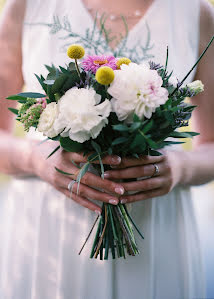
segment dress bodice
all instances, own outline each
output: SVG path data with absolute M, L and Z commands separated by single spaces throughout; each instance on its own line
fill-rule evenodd
M 112 51 L 99 31 L 96 26 L 94 33 L 94 21 L 84 4 L 82 0 L 77 1 L 71 0 L 52 0 L 51 2 L 47 0 L 27 0 L 27 5 L 24 25 L 23 28 L 23 72 L 25 81 L 28 89 L 38 89 L 34 73 L 41 74 L 45 74 L 46 71 L 44 65 L 49 65 L 53 63 L 56 65 L 68 63 L 69 60 L 66 55 L 67 46 L 73 43 L 81 43 L 86 49 L 86 53 L 94 54 L 96 53 L 111 53 Z M 127 40 L 124 38 L 114 51 L 117 56 L 128 56 L 134 61 L 141 62 L 151 60 L 164 64 L 166 55 L 166 49 L 169 45 L 169 70 L 173 69 L 176 76 L 181 80 L 197 59 L 198 51 L 199 23 L 199 0 L 182 0 L 178 2 L 177 0 L 154 0 L 150 7 L 146 13 L 128 34 Z M 189 78 L 190 81 L 193 77 L 194 73 Z

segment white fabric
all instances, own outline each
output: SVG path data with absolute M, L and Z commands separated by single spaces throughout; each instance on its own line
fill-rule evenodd
M 145 236 L 145 240 L 137 239 L 141 253 L 137 256 L 111 261 L 89 260 L 91 240 L 80 257 L 78 252 L 95 218 L 94 214 L 66 198 L 47 184 L 33 177 L 23 180 L 14 180 L 11 185 L 0 230 L 0 299 L 138 299 L 182 299 L 205 298 L 204 291 L 203 273 L 197 229 L 192 201 L 189 188 L 176 188 L 165 196 L 135 203 L 131 212 L 138 226 Z M 73 42 L 78 42 L 79 36 L 68 37 L 72 32 L 85 36 L 87 28 L 92 28 L 93 24 L 92 19 L 81 1 L 67 0 L 27 0 L 25 23 L 23 30 L 23 72 L 28 91 L 41 91 L 33 74 L 46 74 L 43 64 L 63 64 L 69 60 L 61 50 Z M 127 48 L 134 48 L 138 51 L 137 45 L 142 45 L 145 49 L 148 36 L 148 27 L 150 31 L 150 43 L 144 53 L 153 59 L 164 64 L 167 44 L 169 48 L 169 69 L 174 69 L 179 79 L 183 77 L 196 60 L 198 50 L 199 0 L 156 0 L 144 17 L 130 32 L 127 42 Z M 31 133 L 29 137 L 33 138 L 42 136 Z M 95 51 L 91 48 L 85 51 L 91 52 Z M 132 52 L 126 51 L 127 57 Z M 55 17 L 55 25 L 52 24 Z M 193 73 L 189 80 L 193 79 Z M 132 53 L 133 57 L 138 55 Z

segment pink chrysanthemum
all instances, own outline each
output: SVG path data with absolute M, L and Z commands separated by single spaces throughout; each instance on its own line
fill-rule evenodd
M 102 67 L 103 66 L 107 66 L 115 70 L 117 69 L 116 60 L 117 59 L 113 56 L 111 55 L 93 55 L 91 56 L 87 56 L 82 62 L 82 66 L 85 71 L 90 71 L 95 74 L 98 68 Z

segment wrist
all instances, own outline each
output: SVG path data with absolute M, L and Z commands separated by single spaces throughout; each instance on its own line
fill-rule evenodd
M 178 185 L 186 185 L 187 183 L 187 178 L 186 180 L 187 175 L 186 170 L 186 153 L 183 151 L 173 151 L 169 150 L 171 151 L 167 151 L 167 155 L 168 161 L 170 166 L 173 179 L 173 187 L 177 186 Z
M 178 185 L 182 185 L 185 186 L 190 185 L 191 172 L 191 168 L 189 166 L 190 156 L 189 158 L 189 153 L 185 151 L 180 151 L 182 152 L 178 152 L 177 159 L 178 178 Z
M 36 141 L 25 139 L 20 139 L 16 138 L 15 147 L 13 142 L 13 145 L 15 149 L 16 150 L 12 152 L 11 163 L 11 168 L 13 171 L 15 175 L 35 175 L 35 171 L 33 160 L 33 149 L 35 146 Z

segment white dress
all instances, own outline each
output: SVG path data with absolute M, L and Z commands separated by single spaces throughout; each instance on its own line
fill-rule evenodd
M 94 214 L 68 199 L 49 185 L 36 178 L 27 178 L 22 180 L 14 179 L 10 186 L 0 228 L 0 299 L 163 299 L 182 299 L 205 298 L 202 263 L 194 210 L 189 188 L 176 187 L 170 194 L 133 204 L 132 215 L 145 237 L 144 242 L 136 235 L 141 254 L 123 259 L 103 261 L 89 259 L 90 241 L 80 257 L 78 252 L 95 218 Z M 83 43 L 87 53 L 112 52 L 96 29 L 92 37 L 93 20 L 81 0 L 27 0 L 25 23 L 23 27 L 23 71 L 27 91 L 41 91 L 33 74 L 46 74 L 44 64 L 62 65 L 69 62 L 65 52 L 66 47 L 72 43 Z M 119 56 L 127 56 L 139 62 L 153 60 L 164 64 L 167 44 L 169 48 L 169 69 L 173 69 L 180 80 L 196 60 L 198 53 L 199 19 L 199 0 L 155 0 L 146 14 L 130 32 L 127 40 L 123 40 L 116 50 Z M 36 134 L 31 133 L 29 137 L 36 138 Z M 189 79 L 193 79 L 194 73 Z

